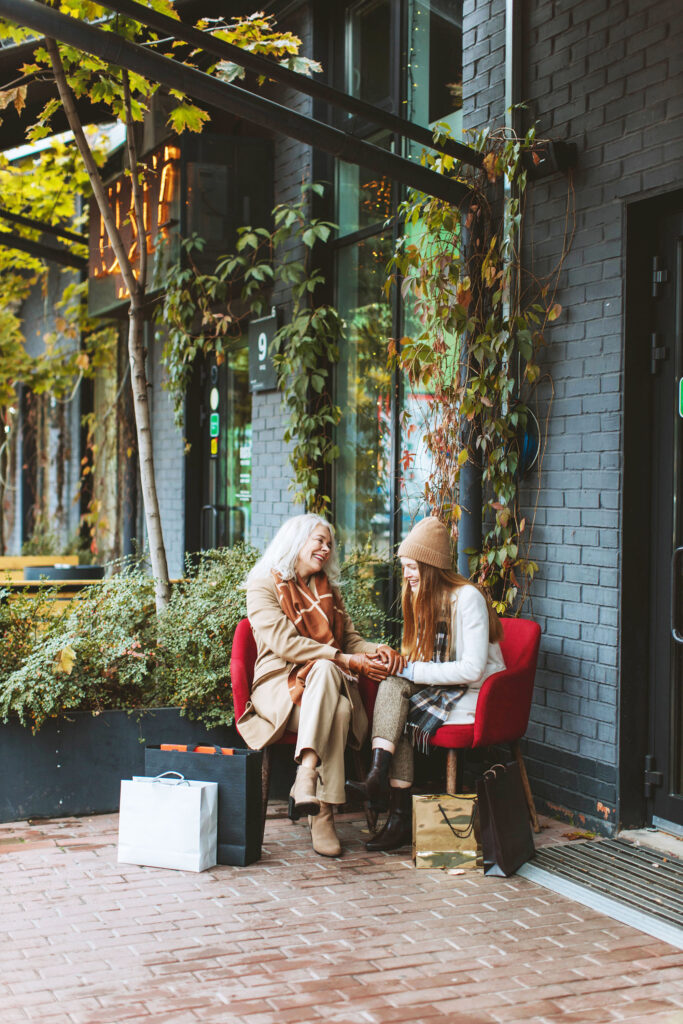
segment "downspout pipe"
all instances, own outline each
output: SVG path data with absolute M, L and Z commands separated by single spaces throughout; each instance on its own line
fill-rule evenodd
M 320 122 L 236 86 L 221 82 L 202 72 L 155 53 L 146 48 L 72 18 L 33 0 L 0 0 L 0 17 L 99 57 L 107 62 L 141 75 L 171 89 L 180 91 L 200 102 L 242 118 L 269 130 L 319 148 L 344 161 L 362 166 L 457 206 L 470 193 L 467 186 Z

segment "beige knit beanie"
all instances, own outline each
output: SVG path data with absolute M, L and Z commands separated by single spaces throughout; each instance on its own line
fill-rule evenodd
M 436 517 L 430 516 L 417 523 L 400 545 L 397 552 L 397 557 L 403 557 L 444 569 L 452 569 L 453 565 L 451 556 L 448 530 Z

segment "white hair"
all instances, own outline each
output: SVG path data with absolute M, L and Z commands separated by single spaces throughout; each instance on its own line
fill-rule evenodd
M 267 578 L 273 569 L 285 580 L 293 579 L 296 574 L 295 566 L 301 550 L 315 528 L 321 526 L 329 531 L 331 540 L 329 556 L 323 568 L 331 584 L 336 584 L 339 578 L 340 572 L 333 527 L 322 517 L 312 512 L 292 517 L 284 522 L 260 558 L 249 573 L 245 581 L 245 586 L 257 579 Z

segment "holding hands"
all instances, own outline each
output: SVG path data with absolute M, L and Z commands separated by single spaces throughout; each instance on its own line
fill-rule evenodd
M 406 658 L 388 645 L 384 644 L 379 644 L 377 650 L 377 655 L 380 659 L 387 667 L 387 675 L 400 675 L 406 664 Z
M 376 682 L 380 682 L 390 675 L 395 675 L 401 672 L 405 664 L 405 658 L 389 646 L 384 644 L 378 646 L 376 654 L 372 655 L 361 653 L 348 655 L 340 653 L 335 660 L 343 667 L 357 675 L 364 675 Z

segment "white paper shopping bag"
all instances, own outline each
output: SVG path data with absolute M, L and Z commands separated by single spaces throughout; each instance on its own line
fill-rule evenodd
M 122 780 L 120 795 L 118 862 L 195 871 L 202 871 L 216 864 L 217 838 L 217 783 L 187 780 L 176 772 L 157 777 L 135 777 L 131 780 Z

